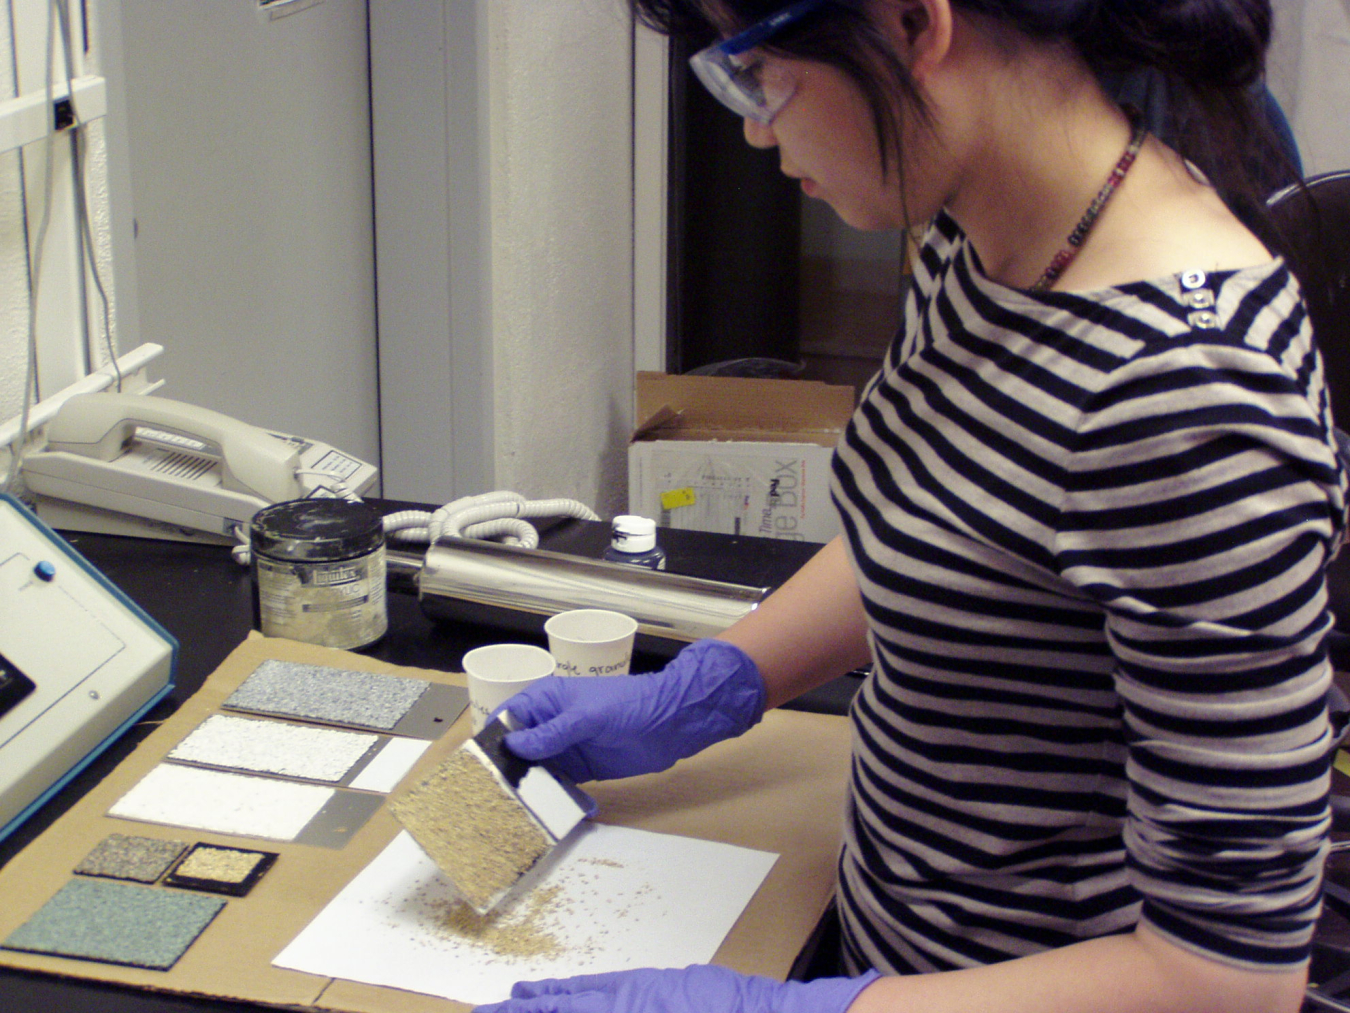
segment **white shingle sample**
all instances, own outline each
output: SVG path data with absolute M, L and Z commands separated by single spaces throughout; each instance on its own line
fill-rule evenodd
M 214 715 L 206 720 L 169 753 L 168 758 L 242 770 L 337 783 L 378 740 L 378 735 L 223 715 Z
M 211 770 L 163 762 L 153 769 L 109 810 L 110 816 L 227 834 L 287 841 L 294 839 L 335 793 L 330 788 Z
M 420 698 L 430 684 L 424 680 L 269 659 L 263 662 L 224 703 L 229 708 L 384 730 L 392 729 Z

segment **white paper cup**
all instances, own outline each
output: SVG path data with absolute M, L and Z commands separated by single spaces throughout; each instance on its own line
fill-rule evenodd
M 595 609 L 581 609 L 560 613 L 547 620 L 544 626 L 548 639 L 550 652 L 556 661 L 558 675 L 579 676 L 619 675 L 628 673 L 638 623 L 630 617 L 614 611 Z
M 473 649 L 463 656 L 462 663 L 467 679 L 472 726 L 475 734 L 483 729 L 493 711 L 515 694 L 552 673 L 555 668 L 555 660 L 549 652 L 537 646 L 521 644 L 495 644 Z

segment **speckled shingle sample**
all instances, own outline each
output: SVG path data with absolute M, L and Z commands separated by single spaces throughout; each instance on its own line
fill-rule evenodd
M 216 714 L 206 720 L 169 753 L 169 758 L 244 770 L 337 783 L 379 739 L 378 735 Z
M 278 858 L 277 853 L 246 849 L 229 848 L 199 843 L 173 871 L 165 882 L 169 885 L 239 896 L 246 895 Z
M 73 870 L 78 874 L 150 883 L 157 882 L 187 848 L 187 843 L 180 841 L 110 833 Z
M 335 793 L 330 788 L 162 762 L 154 768 L 109 810 L 110 816 L 228 834 L 288 841 L 294 839 Z
M 392 729 L 426 691 L 429 683 L 423 680 L 283 661 L 265 660 L 226 701 L 225 706 L 229 708 L 384 730 Z
M 2 943 L 5 948 L 163 970 L 171 968 L 226 903 L 220 898 L 106 880 L 73 879 Z

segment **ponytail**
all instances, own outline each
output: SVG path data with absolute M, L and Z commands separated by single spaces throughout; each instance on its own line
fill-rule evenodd
M 1199 91 L 1252 88 L 1261 81 L 1272 28 L 1272 10 L 1269 0 L 1099 0 L 1078 6 L 1087 7 L 1077 26 L 1069 34 L 1091 66 L 1100 71 L 1152 67 L 1170 80 Z

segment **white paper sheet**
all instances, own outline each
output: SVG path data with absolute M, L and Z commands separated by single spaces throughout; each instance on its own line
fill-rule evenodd
M 429 740 L 402 738 L 392 738 L 352 781 L 350 787 L 364 790 L 387 793 L 392 791 L 431 744 Z
M 678 967 L 710 960 L 778 857 L 774 854 L 705 841 L 604 825 L 586 824 L 497 911 L 499 923 L 526 927 L 505 942 L 474 941 L 446 926 L 455 897 L 447 882 L 408 834 L 402 833 L 344 889 L 274 961 L 275 966 L 428 994 L 475 1004 L 506 999 L 515 981 L 645 967 Z M 541 942 L 552 943 L 553 952 L 520 953 Z

